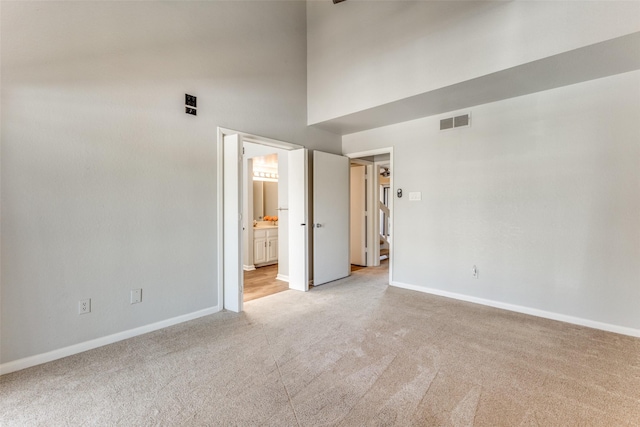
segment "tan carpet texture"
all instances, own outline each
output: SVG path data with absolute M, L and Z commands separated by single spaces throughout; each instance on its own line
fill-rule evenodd
M 244 314 L 223 312 L 2 377 L 0 381 L 0 426 L 152 426 L 392 426 L 640 426 L 640 339 L 633 338 L 386 286 L 387 270 L 369 268 L 354 272 L 351 277 L 304 292 L 287 291 L 246 303 Z

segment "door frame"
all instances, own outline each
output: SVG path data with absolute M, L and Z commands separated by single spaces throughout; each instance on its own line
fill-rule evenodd
M 374 227 L 376 222 L 372 217 L 377 214 L 377 199 L 370 196 L 375 192 L 378 183 L 377 174 L 374 174 L 375 163 L 371 161 L 365 160 L 360 158 L 350 159 L 350 163 L 359 165 L 365 167 L 365 183 L 366 203 L 365 209 L 366 213 L 365 219 L 366 257 L 365 267 L 378 266 L 380 262 L 379 257 L 376 261 L 372 255 L 376 252 L 379 252 L 379 242 L 377 245 L 378 249 L 376 249 L 376 240 L 379 236 Z M 349 216 L 353 217 L 351 211 Z
M 229 309 L 225 305 L 225 292 L 224 269 L 224 209 L 225 205 L 224 188 L 224 169 L 225 165 L 224 152 L 224 137 L 230 135 L 237 135 L 241 136 L 240 140 L 266 146 L 288 150 L 293 150 L 306 148 L 300 145 L 277 140 L 253 134 L 221 127 L 217 127 L 217 234 L 217 256 L 218 272 L 217 276 L 218 290 L 217 294 L 219 306 L 223 309 Z M 241 174 L 238 189 L 238 197 L 242 198 L 242 192 L 245 174 Z M 241 236 L 242 226 L 242 221 L 238 221 L 238 232 Z M 238 268 L 242 271 L 242 257 L 240 257 Z M 240 251 L 242 252 L 243 242 L 241 238 L 239 242 Z M 240 306 L 238 311 L 243 311 L 242 301 L 240 301 Z M 242 292 L 242 287 L 238 285 L 238 293 Z M 239 146 L 239 151 L 242 152 L 242 146 Z M 240 210 L 237 215 L 243 215 Z
M 391 170 L 390 183 L 390 188 L 394 189 L 394 160 L 393 147 L 382 148 L 350 153 L 343 153 L 343 155 L 351 159 L 355 159 L 359 158 L 385 154 L 389 154 L 389 165 Z M 390 226 L 391 230 L 391 239 L 389 262 L 389 283 L 393 283 L 393 267 L 395 260 L 395 243 L 394 239 L 395 229 L 394 224 L 395 220 L 394 207 L 394 198 L 392 193 L 389 202 L 389 210 L 391 218 L 391 222 Z M 379 220 L 376 219 L 374 225 L 378 225 Z M 377 218 L 377 213 L 376 215 L 372 215 L 372 217 Z M 377 187 L 376 190 L 376 195 L 377 193 Z

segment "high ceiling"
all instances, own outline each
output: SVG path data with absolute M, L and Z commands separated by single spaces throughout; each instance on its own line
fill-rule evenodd
M 640 31 L 631 34 L 542 59 L 467 81 L 333 119 L 318 123 L 314 125 L 337 134 L 343 135 L 457 110 L 577 83 L 640 69 L 640 54 L 628 54 L 632 52 L 640 52 Z

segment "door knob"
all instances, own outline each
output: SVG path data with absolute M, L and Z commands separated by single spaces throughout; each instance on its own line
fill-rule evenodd
M 315 226 L 317 228 L 321 228 L 322 226 L 322 224 L 318 223 L 316 223 Z

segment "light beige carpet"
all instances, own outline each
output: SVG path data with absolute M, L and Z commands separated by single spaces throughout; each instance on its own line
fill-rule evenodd
M 316 426 L 330 425 L 431 426 L 640 426 L 640 340 L 613 334 L 390 287 L 385 269 L 361 269 L 346 279 L 302 293 L 287 291 L 247 303 L 245 314 L 220 313 L 2 377 L 0 381 L 0 426 L 62 425 L 138 426 L 227 425 Z

